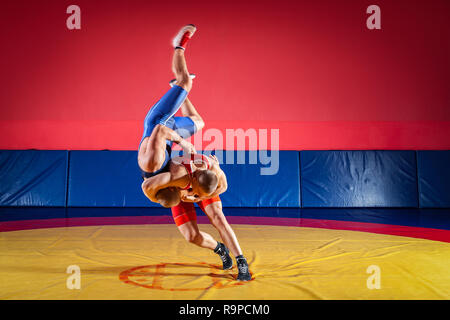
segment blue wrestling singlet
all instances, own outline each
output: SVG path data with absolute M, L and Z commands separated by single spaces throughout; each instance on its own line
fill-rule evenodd
M 174 117 L 174 115 L 179 109 L 189 93 L 181 87 L 176 85 L 174 85 L 149 111 L 144 121 L 144 132 L 139 147 L 145 137 L 150 137 L 156 125 L 161 124 L 177 132 L 184 139 L 192 135 L 196 132 L 196 127 L 193 121 L 188 117 Z M 141 169 L 143 178 L 149 178 L 162 172 L 167 172 L 169 169 L 171 153 L 172 141 L 166 140 L 166 144 L 165 159 L 160 169 L 153 172 L 146 172 Z

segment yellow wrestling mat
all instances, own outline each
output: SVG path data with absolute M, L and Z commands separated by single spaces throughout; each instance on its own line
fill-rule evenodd
M 221 263 L 219 257 L 208 250 L 186 243 L 174 225 L 121 225 L 40 229 L 6 232 L 0 233 L 0 299 L 186 299 L 231 299 L 235 300 L 288 299 L 450 299 L 450 245 L 445 242 L 361 232 L 307 228 L 271 226 L 233 225 L 254 277 L 252 281 L 245 283 L 233 281 L 237 270 L 223 271 L 218 268 Z M 78 266 L 80 270 L 80 289 L 67 289 L 67 279 L 72 275 L 67 273 L 67 268 L 72 265 Z M 380 289 L 369 289 L 367 283 L 372 274 L 366 272 L 368 267 L 374 265 L 379 268 Z M 214 228 L 209 225 L 199 225 L 201 229 L 219 238 Z

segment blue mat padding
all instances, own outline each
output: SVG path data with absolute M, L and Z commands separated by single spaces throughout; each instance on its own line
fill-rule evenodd
M 243 208 L 240 212 L 251 212 L 250 208 L 261 208 L 257 214 L 263 214 L 265 208 L 416 208 L 423 208 L 450 208 L 450 151 L 281 151 L 277 152 L 253 151 L 215 151 L 227 176 L 228 189 L 221 197 L 225 208 Z M 158 204 L 153 203 L 144 196 L 141 190 L 142 181 L 137 163 L 137 151 L 78 151 L 4 150 L 0 153 L 0 207 L 64 207 L 159 208 Z
M 419 196 L 420 207 L 425 208 L 441 208 L 450 207 L 450 151 L 417 151 L 418 172 Z
M 66 205 L 67 165 L 68 151 L 49 151 L 27 150 L 0 150 L 0 206 L 44 206 L 48 207 L 59 206 L 63 207 Z
M 221 197 L 224 206 L 229 207 L 300 207 L 299 153 L 295 151 L 268 152 L 271 159 L 271 164 L 265 164 L 264 155 L 265 151 L 261 152 L 255 151 L 225 151 L 227 152 L 215 151 L 216 155 L 221 163 L 221 167 L 227 177 L 228 185 L 228 189 Z
M 414 151 L 300 151 L 302 198 L 302 207 L 418 207 L 416 160 Z
M 67 214 L 66 212 L 67 208 L 63 207 L 0 207 L 0 221 L 13 221 L 26 220 L 45 219 L 49 219 L 66 218 Z
M 137 153 L 133 151 L 72 151 L 70 155 L 68 205 L 74 207 L 155 207 L 159 205 L 148 200 L 143 194 L 140 187 L 142 181 L 137 163 Z M 278 169 L 271 172 L 261 159 L 260 152 L 242 151 L 223 153 L 216 150 L 216 155 L 222 163 L 224 156 L 229 161 L 233 156 L 234 164 L 220 164 L 227 176 L 228 190 L 221 196 L 224 206 L 235 207 L 300 207 L 300 197 L 298 152 L 290 151 L 278 152 L 271 155 L 272 167 Z M 255 158 L 257 163 L 252 163 Z M 268 170 L 270 174 L 266 174 Z
M 116 217 L 139 216 L 158 216 L 171 215 L 171 211 L 168 209 L 160 206 L 158 207 L 96 207 L 71 207 L 67 208 L 67 217 L 70 218 L 98 217 Z
M 142 180 L 137 162 L 137 151 L 71 151 L 70 155 L 68 189 L 68 207 L 155 207 L 160 205 L 147 200 L 141 189 Z
M 107 208 L 95 207 L 74 207 L 70 208 L 67 208 L 66 213 L 68 218 L 82 217 L 98 217 L 141 216 L 171 216 L 172 214 L 170 209 L 159 207 L 144 208 L 144 207 L 135 208 L 129 207 L 111 207 Z M 300 218 L 300 208 L 223 208 L 223 211 L 226 216 L 240 216 L 263 217 L 296 218 Z M 196 211 L 198 216 L 205 216 L 205 213 L 196 205 Z M 42 217 L 45 218 L 45 213 L 42 213 Z M 4 219 L 7 220 L 15 220 L 13 219 Z M 0 207 L 0 212 L 3 210 Z M 25 211 L 23 214 L 27 214 Z

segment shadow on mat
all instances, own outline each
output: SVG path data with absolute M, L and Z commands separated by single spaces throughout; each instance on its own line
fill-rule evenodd
M 234 266 L 229 270 L 222 270 L 221 266 L 214 264 L 210 264 L 203 262 L 197 263 L 164 263 L 135 267 L 121 272 L 120 276 L 121 278 L 128 277 L 151 277 L 151 278 L 164 276 L 179 276 L 198 277 L 207 276 L 218 279 L 231 280 L 235 279 L 232 274 L 236 267 Z M 191 268 L 202 269 L 198 272 L 187 272 L 182 270 L 185 268 Z M 211 272 L 207 272 L 206 268 Z

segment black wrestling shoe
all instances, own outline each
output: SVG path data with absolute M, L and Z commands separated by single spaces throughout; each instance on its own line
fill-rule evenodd
M 240 281 L 248 281 L 252 279 L 252 275 L 250 274 L 248 264 L 245 258 L 243 257 L 238 257 L 240 258 L 236 258 L 237 262 L 238 273 L 237 280 Z
M 222 243 L 218 242 L 216 249 L 214 249 L 214 252 L 219 255 L 223 263 L 223 270 L 227 270 L 232 268 L 233 264 L 233 261 L 229 254 L 229 249 Z

